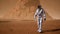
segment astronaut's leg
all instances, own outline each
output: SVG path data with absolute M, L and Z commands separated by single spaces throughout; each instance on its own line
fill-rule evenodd
M 42 18 L 38 18 L 38 32 L 41 32 L 42 30 Z

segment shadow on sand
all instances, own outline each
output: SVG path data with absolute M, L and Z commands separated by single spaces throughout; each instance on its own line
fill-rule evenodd
M 56 29 L 48 30 L 43 30 L 43 34 L 45 32 L 51 32 L 60 31 L 60 28 Z
M 8 23 L 12 21 L 10 21 L 0 21 L 0 23 Z

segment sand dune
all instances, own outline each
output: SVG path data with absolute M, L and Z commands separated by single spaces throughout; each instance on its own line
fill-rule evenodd
M 2 14 L 0 14 L 0 19 L 19 19 L 19 20 L 33 20 L 34 18 L 33 17 L 38 4 L 40 4 L 40 1 L 39 0 L 10 0 L 10 1 L 7 1 L 7 0 L 1 3 L 1 5 L 2 7 L 1 7 L 2 10 L 4 10 L 3 12 L 1 11 Z M 52 19 L 52 17 L 48 15 L 48 13 L 46 11 L 47 19 Z M 7 5 L 4 6 L 4 2 L 7 2 L 7 3 L 5 3 L 5 4 L 7 4 Z M 9 5 L 10 2 L 10 5 Z M 2 4 L 3 3 L 3 5 Z M 8 8 L 6 9 L 6 8 Z M 14 2 L 13 2 L 14 1 Z M 9 2 L 9 3 L 8 2 Z M 12 2 L 12 3 L 11 2 Z M 8 4 L 7 3 L 8 3 Z M 4 7 L 3 6 L 4 6 Z M 3 9 L 2 8 L 3 8 Z

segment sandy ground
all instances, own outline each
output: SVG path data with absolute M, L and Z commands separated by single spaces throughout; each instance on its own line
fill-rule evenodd
M 42 29 L 43 29 L 43 33 L 41 33 L 37 32 L 37 23 L 34 21 L 24 20 L 22 21 L 0 21 L 0 34 L 60 34 L 60 20 L 56 20 L 48 21 L 43 22 Z

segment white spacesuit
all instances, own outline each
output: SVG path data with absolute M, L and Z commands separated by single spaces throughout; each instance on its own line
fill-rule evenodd
M 38 6 L 38 7 L 35 13 L 34 18 L 36 21 L 36 15 L 37 17 L 37 22 L 38 28 L 38 32 L 42 32 L 42 23 L 43 19 L 46 20 L 46 16 L 44 10 L 40 7 L 42 6 Z

